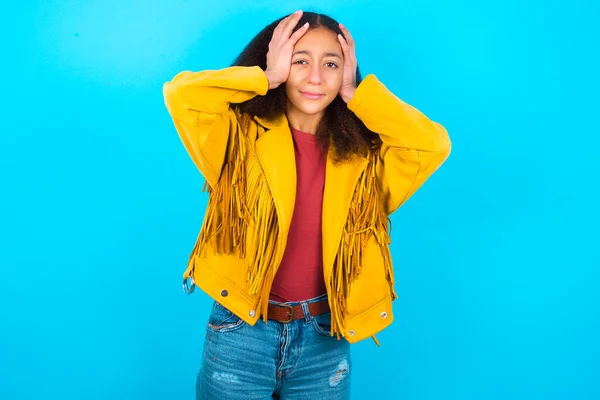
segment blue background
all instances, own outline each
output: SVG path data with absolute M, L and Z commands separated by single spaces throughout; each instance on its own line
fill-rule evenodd
M 51 0 L 5 4 L 0 19 L 1 54 L 0 161 L 1 210 L 0 263 L 0 399 L 192 399 L 210 301 L 202 292 L 186 297 L 181 290 L 181 276 L 202 220 L 207 195 L 201 192 L 203 181 L 182 147 L 163 102 L 161 86 L 179 71 L 226 67 L 263 25 L 300 7 L 328 13 L 347 25 L 357 41 L 358 58 L 363 74 L 374 73 L 397 95 L 447 127 L 453 142 L 453 154 L 442 167 L 393 218 L 393 245 L 399 300 L 394 303 L 396 323 L 379 335 L 380 349 L 370 339 L 354 346 L 353 397 L 413 400 L 600 399 L 600 258 L 598 254 L 598 104 L 598 6 L 591 1 L 438 0 L 370 1 L 329 0 L 320 4 L 303 1 L 77 1 Z

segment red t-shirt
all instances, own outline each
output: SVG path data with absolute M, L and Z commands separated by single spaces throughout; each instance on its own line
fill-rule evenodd
M 316 297 L 326 293 L 326 287 L 324 282 L 322 254 L 322 208 L 327 156 L 327 148 L 314 135 L 291 128 L 295 152 L 297 179 L 295 206 L 284 255 L 273 282 L 269 299 L 280 302 L 299 301 Z

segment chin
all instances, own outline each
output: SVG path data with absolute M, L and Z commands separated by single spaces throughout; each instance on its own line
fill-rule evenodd
M 327 107 L 325 106 L 317 107 L 313 106 L 303 107 L 297 107 L 298 110 L 307 115 L 315 115 L 324 112 Z

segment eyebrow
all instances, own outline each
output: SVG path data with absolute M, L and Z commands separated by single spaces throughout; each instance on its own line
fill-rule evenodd
M 334 52 L 326 52 L 324 55 L 324 56 L 329 57 L 336 57 L 340 59 L 341 60 L 342 58 L 338 53 Z M 305 50 L 300 50 L 293 53 L 293 56 L 300 54 L 302 54 L 311 55 L 309 51 Z

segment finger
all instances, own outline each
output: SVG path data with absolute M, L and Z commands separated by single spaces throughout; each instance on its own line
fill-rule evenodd
M 307 21 L 303 26 L 296 31 L 290 38 L 290 43 L 293 44 L 294 44 L 305 34 L 309 27 L 309 23 Z
M 350 57 L 349 52 L 349 48 L 348 44 L 346 40 L 343 36 L 342 34 L 338 34 L 338 40 L 340 43 L 343 51 L 344 59 L 346 60 Z
M 298 10 L 290 16 L 290 19 L 288 20 L 286 24 L 283 32 L 285 36 L 285 40 L 289 38 L 295 26 L 297 25 L 303 14 L 303 10 Z
M 338 34 L 338 39 L 342 47 L 342 48 L 344 55 L 344 63 L 356 64 L 356 52 L 354 47 L 350 45 L 346 39 L 342 34 Z
M 280 34 L 284 29 L 292 18 L 298 14 L 302 14 L 302 10 L 298 10 L 284 18 L 279 22 L 274 31 L 274 35 L 276 34 Z
M 342 24 L 339 24 L 339 26 L 343 33 L 345 38 L 349 45 L 349 46 L 353 47 L 355 43 L 353 38 L 351 34 L 347 28 Z
M 274 31 L 274 35 L 277 34 L 279 34 L 287 24 L 292 16 L 294 15 L 292 14 L 289 15 L 281 20 L 276 27 Z
M 298 20 L 300 19 L 303 13 L 302 9 L 297 11 L 289 15 L 282 20 L 280 22 L 277 27 L 280 31 L 285 31 L 291 25 L 294 20 Z

